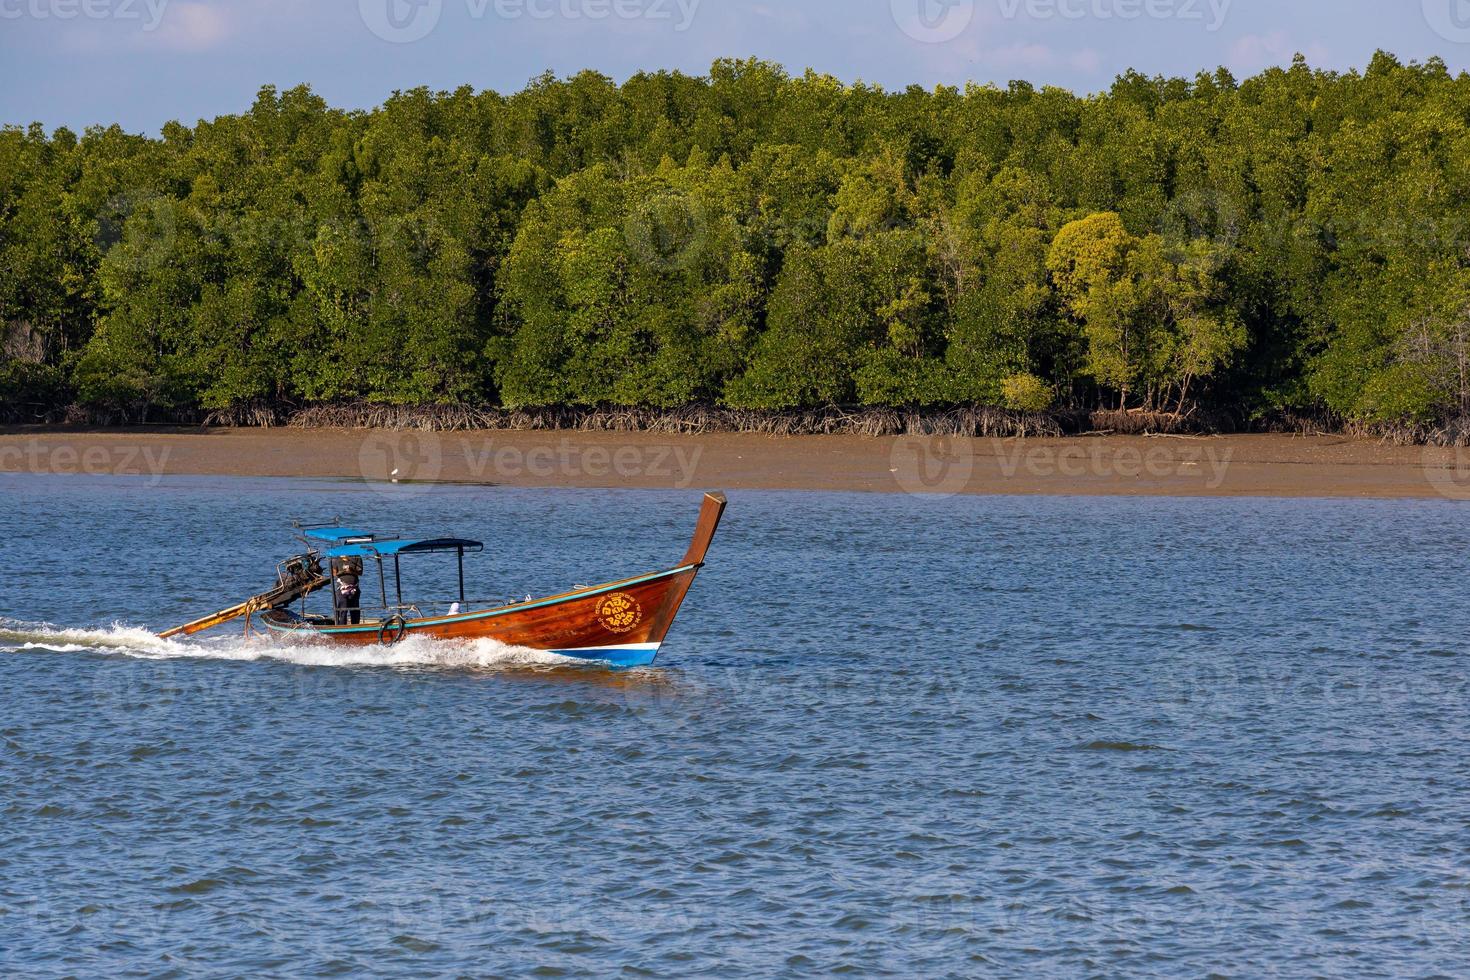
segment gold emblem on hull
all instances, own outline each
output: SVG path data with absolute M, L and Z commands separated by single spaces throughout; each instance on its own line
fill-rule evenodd
M 599 624 L 608 631 L 617 634 L 625 634 L 631 632 L 641 623 L 643 616 L 641 606 L 638 601 L 628 594 L 619 592 L 603 597 L 596 606 L 596 613 Z

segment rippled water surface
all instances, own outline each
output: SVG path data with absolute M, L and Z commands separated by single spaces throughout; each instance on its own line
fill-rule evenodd
M 0 972 L 11 974 L 446 974 L 821 975 L 839 971 L 905 974 L 1465 975 L 1470 969 L 1469 510 L 1449 503 L 863 496 L 739 493 L 657 668 L 615 674 L 491 644 L 346 652 L 246 639 L 238 628 L 179 643 L 153 636 L 267 583 L 289 546 L 288 519 L 338 515 L 391 530 L 484 536 L 488 553 L 470 561 L 472 593 L 521 597 L 672 565 L 688 543 L 700 495 L 366 486 L 324 482 L 0 476 L 7 528 L 0 550 Z M 419 588 L 438 589 L 432 557 L 411 571 Z

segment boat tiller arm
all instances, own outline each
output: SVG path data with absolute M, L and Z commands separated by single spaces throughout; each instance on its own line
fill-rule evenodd
M 241 603 L 190 623 L 158 634 L 162 638 L 193 635 L 264 609 L 276 608 L 308 595 L 329 584 L 329 578 L 317 575 L 309 578 L 303 577 L 289 580 L 268 591 L 252 597 Z

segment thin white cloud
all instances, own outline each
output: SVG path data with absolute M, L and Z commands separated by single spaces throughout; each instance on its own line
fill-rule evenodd
M 1070 67 L 1077 71 L 1092 74 L 1096 73 L 1102 68 L 1102 56 L 1096 49 L 1087 48 L 1069 55 L 1067 62 Z
M 1325 46 L 1319 42 L 1312 42 L 1304 45 L 1296 42 L 1284 30 L 1260 34 L 1247 34 L 1235 40 L 1230 46 L 1228 57 L 1229 67 L 1237 72 L 1254 73 L 1270 66 L 1288 64 L 1297 53 L 1303 53 L 1311 64 L 1321 65 L 1329 60 L 1329 54 Z
M 1043 68 L 1053 66 L 1059 62 L 1055 53 L 1048 45 L 1018 42 L 1001 48 L 996 48 L 985 52 L 983 58 L 986 63 L 1007 68 Z
M 1065 67 L 1079 72 L 1094 73 L 1101 67 L 1102 58 L 1096 50 L 1089 48 L 1076 51 L 1061 50 L 1045 44 L 1017 42 L 1008 46 L 986 50 L 980 56 L 980 61 L 984 64 L 1004 69 L 1044 70 Z
M 176 0 L 166 6 L 155 29 L 139 32 L 143 44 L 183 51 L 203 51 L 217 46 L 233 34 L 230 17 L 222 7 L 199 2 L 180 2 Z

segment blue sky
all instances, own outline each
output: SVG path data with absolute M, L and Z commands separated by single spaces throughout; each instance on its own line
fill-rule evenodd
M 620 79 L 640 69 L 674 68 L 702 74 L 717 56 L 757 57 L 891 87 L 1024 79 L 1088 92 L 1102 89 L 1124 68 L 1184 76 L 1222 64 L 1245 75 L 1304 51 L 1314 65 L 1343 69 L 1362 66 L 1380 46 L 1412 61 L 1439 55 L 1455 70 L 1470 69 L 1470 0 L 703 0 L 0 0 L 0 122 L 80 126 L 115 121 L 132 130 L 154 132 L 169 119 L 187 121 L 245 110 L 261 84 L 309 83 L 334 106 L 370 107 L 401 88 L 474 86 L 512 92 L 546 68 L 564 74 L 591 67 Z

